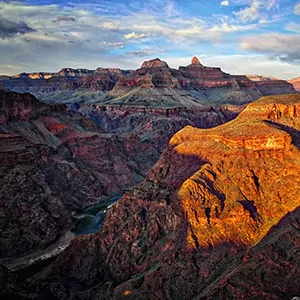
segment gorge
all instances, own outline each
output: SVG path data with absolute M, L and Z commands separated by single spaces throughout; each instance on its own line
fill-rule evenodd
M 23 74 L 1 80 L 0 101 L 0 171 L 1 177 L 0 200 L 0 237 L 1 241 L 0 262 L 0 295 L 5 299 L 246 299 L 289 299 L 300 294 L 298 272 L 300 223 L 299 164 L 300 96 L 290 83 L 279 80 L 251 80 L 245 76 L 235 76 L 222 72 L 220 68 L 204 67 L 195 56 L 190 65 L 175 70 L 159 59 L 144 62 L 139 70 L 125 71 L 117 69 L 64 69 L 57 73 Z M 29 275 L 16 272 L 18 263 L 27 264 L 35 253 L 55 250 L 49 262 Z M 63 248 L 59 242 L 66 238 L 67 242 Z

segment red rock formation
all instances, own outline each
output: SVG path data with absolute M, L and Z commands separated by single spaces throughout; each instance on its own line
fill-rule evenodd
M 271 76 L 262 76 L 255 74 L 246 74 L 245 76 L 252 81 L 270 81 L 279 80 L 278 78 Z
M 194 65 L 202 65 L 199 60 L 195 55 L 192 59 L 191 64 Z
M 0 173 L 1 177 L 0 200 L 0 214 L 3 218 L 0 223 L 1 258 L 16 257 L 44 247 L 53 242 L 74 225 L 71 212 L 120 193 L 142 180 L 174 133 L 188 124 L 206 127 L 214 126 L 234 118 L 238 112 L 227 108 L 179 109 L 150 109 L 137 107 L 131 111 L 124 107 L 109 106 L 97 107 L 87 113 L 87 117 L 67 110 L 64 104 L 51 105 L 39 102 L 33 95 L 0 91 Z M 91 109 L 82 107 L 85 111 Z M 25 233 L 23 228 L 27 228 Z
M 1 242 L 0 253 L 1 259 L 13 258 L 47 246 L 58 239 L 66 231 L 75 226 L 70 213 L 123 191 L 140 181 L 158 157 L 157 149 L 147 143 L 143 143 L 136 133 L 119 136 L 103 133 L 91 119 L 86 119 L 79 114 L 69 115 L 64 105 L 50 105 L 39 102 L 33 95 L 0 91 L 0 171 L 1 180 L 0 195 L 0 238 Z M 88 131 L 91 127 L 94 131 Z
M 299 180 L 300 142 L 299 138 L 300 122 L 300 95 L 264 97 L 252 104 L 233 121 L 212 129 L 200 129 L 186 127 L 175 135 L 145 181 L 126 194 L 109 212 L 102 230 L 96 234 L 77 238 L 64 253 L 59 256 L 52 266 L 33 280 L 23 283 L 22 288 L 28 291 L 40 291 L 39 296 L 57 299 L 68 299 L 69 294 L 92 299 L 121 299 L 128 297 L 135 299 L 243 299 L 289 299 L 300 294 L 299 268 L 300 188 Z
M 170 99 L 168 106 L 174 106 L 174 98 L 179 98 L 171 94 L 186 94 L 192 99 L 188 106 L 196 106 L 203 102 L 218 105 L 227 104 L 248 103 L 264 95 L 288 93 L 295 93 L 293 86 L 284 81 L 272 80 L 266 80 L 262 77 L 255 77 L 253 81 L 245 76 L 233 76 L 223 72 L 220 68 L 204 67 L 199 61 L 197 57 L 193 57 L 191 64 L 186 67 L 181 67 L 177 70 L 170 68 L 167 63 L 157 58 L 143 63 L 140 69 L 133 71 L 127 71 L 110 68 L 99 68 L 95 70 L 64 68 L 57 73 L 33 73 L 29 74 L 23 73 L 11 78 L 3 77 L 0 81 L 4 86 L 18 92 L 30 92 L 42 99 L 54 101 L 74 101 L 74 91 L 78 94 L 79 101 L 90 101 L 95 102 L 95 99 L 111 101 L 119 100 L 126 101 L 127 95 L 134 96 L 135 100 L 133 104 L 137 105 L 145 100 L 144 94 L 139 92 L 139 87 L 143 90 L 156 90 L 156 95 Z M 184 105 L 176 99 L 178 106 L 187 106 L 185 102 Z M 160 89 L 173 89 L 171 93 L 166 92 Z M 105 94 L 99 98 L 99 91 Z
M 164 67 L 168 68 L 168 64 L 166 62 L 162 61 L 158 58 L 155 58 L 155 59 L 143 62 L 142 67 L 141 65 L 142 70 L 144 68 L 164 68 Z
M 295 90 L 299 91 L 300 93 L 300 77 L 297 78 L 293 79 L 292 79 L 288 81 L 288 82 L 294 86 Z

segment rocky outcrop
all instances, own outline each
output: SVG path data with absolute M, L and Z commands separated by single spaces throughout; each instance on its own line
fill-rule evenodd
M 235 119 L 230 122 L 211 129 L 184 128 L 174 136 L 158 161 L 147 176 L 146 180 L 124 195 L 120 201 L 109 211 L 103 227 L 97 234 L 76 238 L 48 269 L 31 280 L 24 282 L 18 287 L 27 292 L 38 291 L 39 297 L 58 299 L 67 299 L 79 295 L 83 298 L 96 299 L 189 299 L 238 299 L 251 297 L 255 299 L 290 299 L 299 293 L 299 230 L 300 226 L 299 195 L 299 139 L 300 121 L 299 117 L 300 95 L 266 97 L 250 105 Z M 273 141 L 269 147 L 266 142 L 269 138 Z
M 0 91 L 0 174 L 1 178 L 0 199 L 0 236 L 1 242 L 0 259 L 11 259 L 45 247 L 54 242 L 67 231 L 74 227 L 73 212 L 112 196 L 121 193 L 129 187 L 141 181 L 147 172 L 158 157 L 158 152 L 150 143 L 142 141 L 138 134 L 132 133 L 121 135 L 107 134 L 98 126 L 96 122 L 77 113 L 69 113 L 64 105 L 50 105 L 40 102 L 32 95 Z
M 197 57 L 193 57 L 191 64 L 186 67 L 179 67 L 179 70 L 172 69 L 158 59 L 143 63 L 142 68 L 133 72 L 127 77 L 123 77 L 119 79 L 113 89 L 109 94 L 113 99 L 106 102 L 110 104 L 117 104 L 124 103 L 128 105 L 140 105 L 147 106 L 156 105 L 156 100 L 152 97 L 155 95 L 168 100 L 159 103 L 159 106 L 202 106 L 206 103 L 217 105 L 232 104 L 241 104 L 248 103 L 264 95 L 286 93 L 296 93 L 291 85 L 284 81 L 276 80 L 255 82 L 249 79 L 245 76 L 235 76 L 225 73 L 219 68 L 206 67 L 201 64 Z M 183 100 L 185 97 L 187 101 Z M 146 88 L 147 94 L 145 93 Z
M 155 59 L 143 62 L 142 67 L 141 65 L 142 70 L 144 68 L 151 68 L 149 69 L 156 68 L 164 68 L 164 67 L 168 68 L 168 64 L 166 62 L 162 61 L 159 58 L 155 58 Z
M 98 121 L 105 132 L 108 132 L 116 134 L 128 132 L 136 132 L 144 142 L 149 142 L 157 149 L 159 153 L 164 149 L 172 135 L 185 126 L 190 125 L 202 128 L 210 128 L 226 122 L 236 117 L 241 110 L 241 107 L 221 107 L 185 108 L 181 107 L 175 108 L 164 108 L 138 107 L 119 105 L 95 105 L 91 106 L 87 105 L 80 108 L 82 113 Z
M 297 90 L 299 93 L 300 91 L 300 77 L 294 79 L 292 79 L 288 81 L 291 85 L 292 84 L 296 91 Z
M 55 242 L 67 231 L 74 227 L 72 212 L 79 211 L 85 207 L 123 192 L 137 183 L 141 182 L 156 161 L 172 135 L 187 125 L 206 127 L 215 126 L 235 118 L 240 108 L 204 108 L 196 110 L 179 108 L 175 109 L 134 108 L 111 106 L 77 106 L 79 112 L 69 111 L 65 105 L 59 104 L 51 105 L 40 102 L 32 95 L 0 91 L 0 173 L 1 177 L 0 200 L 0 236 L 1 242 L 0 259 L 11 260 L 18 256 L 28 254 L 38 249 L 43 249 Z
M 10 78 L 4 77 L 0 78 L 0 84 L 17 92 L 30 92 L 40 99 L 48 101 L 63 102 L 72 102 L 76 101 L 83 102 L 118 104 L 122 103 L 145 106 L 155 106 L 158 98 L 166 98 L 159 106 L 198 106 L 209 105 L 242 104 L 251 102 L 265 95 L 295 93 L 293 86 L 285 81 L 276 80 L 259 76 L 252 77 L 231 75 L 224 72 L 219 67 L 207 67 L 201 64 L 197 57 L 193 57 L 190 65 L 176 69 L 170 68 L 167 63 L 158 58 L 144 62 L 140 68 L 134 71 L 127 71 L 110 68 L 99 68 L 95 70 L 64 68 L 56 73 L 33 73 L 29 74 L 23 73 Z M 179 98 L 190 98 L 182 103 Z
M 191 65 L 202 65 L 199 60 L 195 55 L 192 59 L 191 63 L 193 64 Z
M 252 81 L 270 81 L 279 80 L 278 78 L 271 76 L 262 76 L 255 74 L 246 74 L 245 76 Z

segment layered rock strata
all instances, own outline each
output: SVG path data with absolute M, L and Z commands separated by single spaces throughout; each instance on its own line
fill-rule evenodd
M 45 272 L 18 287 L 28 292 L 36 290 L 39 297 L 50 297 L 54 299 L 69 299 L 76 297 L 95 299 L 259 299 L 289 299 L 300 294 L 299 268 L 300 200 L 299 164 L 300 96 L 284 95 L 263 98 L 251 104 L 233 121 L 211 129 L 198 129 L 188 126 L 175 134 L 159 160 L 151 170 L 145 181 L 126 194 L 109 212 L 103 227 L 97 234 L 77 238 L 70 245 Z
M 264 95 L 295 93 L 293 86 L 285 81 L 281 80 L 266 80 L 262 77 L 249 78 L 245 76 L 238 76 L 227 74 L 217 67 L 207 67 L 201 64 L 197 57 L 193 57 L 190 65 L 176 69 L 170 68 L 167 63 L 157 58 L 143 63 L 140 68 L 134 71 L 128 71 L 110 68 L 99 68 L 95 70 L 64 68 L 56 73 L 35 73 L 27 74 L 23 73 L 9 78 L 5 77 L 0 79 L 0 84 L 17 92 L 31 92 L 40 99 L 59 102 L 73 102 L 77 101 L 84 102 L 119 104 L 124 103 L 129 105 L 170 107 L 179 106 L 193 106 L 235 104 L 241 104 L 248 103 Z

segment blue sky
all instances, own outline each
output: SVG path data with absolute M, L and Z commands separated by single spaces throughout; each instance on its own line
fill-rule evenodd
M 0 74 L 14 74 L 22 72 L 49 71 L 57 71 L 62 67 L 85 68 L 94 69 L 98 67 L 118 67 L 126 69 L 139 67 L 143 61 L 157 57 L 167 61 L 172 68 L 188 64 L 192 56 L 197 55 L 204 65 L 219 66 L 225 71 L 234 74 L 247 74 L 252 73 L 287 78 L 300 77 L 300 1 L 296 0 L 181 0 L 98 0 L 89 1 L 25 0 L 23 1 L 0 1 Z

